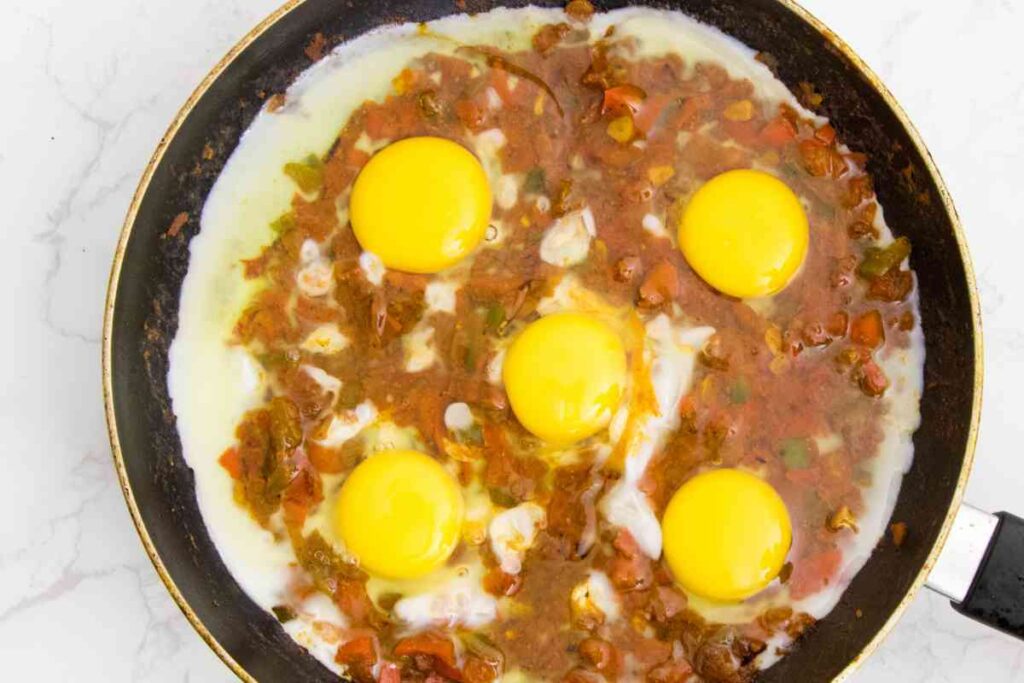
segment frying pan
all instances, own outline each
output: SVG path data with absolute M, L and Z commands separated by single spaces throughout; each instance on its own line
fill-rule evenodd
M 811 83 L 825 97 L 820 108 L 852 149 L 869 154 L 868 167 L 890 226 L 912 240 L 927 350 L 921 425 L 914 438 L 916 457 L 903 482 L 893 517 L 910 530 L 902 546 L 883 540 L 833 610 L 787 656 L 760 676 L 762 681 L 820 681 L 843 678 L 879 643 L 937 564 L 931 580 L 966 613 L 1024 637 L 1024 525 L 1011 515 L 991 516 L 960 505 L 974 450 L 980 409 L 982 362 L 979 304 L 965 243 L 951 199 L 924 145 L 888 91 L 842 41 L 790 0 L 678 0 L 648 4 L 677 9 L 775 57 L 775 74 L 795 92 L 801 82 Z M 114 458 L 126 500 L 144 545 L 164 583 L 195 629 L 242 680 L 336 681 L 336 677 L 292 641 L 274 618 L 255 605 L 240 589 L 223 564 L 205 528 L 197 505 L 192 472 L 184 461 L 167 390 L 168 348 L 176 329 L 180 288 L 187 269 L 189 240 L 197 233 L 204 200 L 239 138 L 270 94 L 282 92 L 311 61 L 306 49 L 319 33 L 330 46 L 387 22 L 431 20 L 454 12 L 526 5 L 522 0 L 457 2 L 453 0 L 293 0 L 256 27 L 210 73 L 180 111 L 157 148 L 138 186 L 116 252 L 109 285 L 103 340 L 103 373 L 107 419 Z M 596 2 L 600 10 L 636 3 Z M 535 0 L 532 5 L 562 5 L 558 0 Z M 953 547 L 939 554 L 952 529 Z

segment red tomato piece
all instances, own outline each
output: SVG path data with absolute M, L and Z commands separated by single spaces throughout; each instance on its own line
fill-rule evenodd
M 621 656 L 613 644 L 600 638 L 588 637 L 579 643 L 578 650 L 581 656 L 589 666 L 611 679 L 615 678 L 620 665 Z
M 605 89 L 604 94 L 601 113 L 606 114 L 610 112 L 619 114 L 628 113 L 635 114 L 639 112 L 647 96 L 643 90 L 633 85 L 624 85 Z
M 339 647 L 335 656 L 335 661 L 348 667 L 349 671 L 357 680 L 366 681 L 373 681 L 372 669 L 377 660 L 376 646 L 374 637 L 369 635 L 362 635 L 350 640 Z
M 426 655 L 434 658 L 436 662 L 441 663 L 451 668 L 456 667 L 456 657 L 454 645 L 449 638 L 435 633 L 427 632 L 408 637 L 398 641 L 393 651 L 396 656 L 403 656 Z
M 240 479 L 242 474 L 242 464 L 239 452 L 236 448 L 230 447 L 223 452 L 218 461 L 221 466 L 227 471 L 233 479 Z
M 855 318 L 850 326 L 850 338 L 856 344 L 870 348 L 876 348 L 884 343 L 885 338 L 882 317 L 878 310 L 871 310 Z
M 309 463 L 298 471 L 284 492 L 282 503 L 286 525 L 298 527 L 303 524 L 310 508 L 323 499 L 321 482 L 319 476 Z
M 876 397 L 882 395 L 889 385 L 888 379 L 881 367 L 873 361 L 867 361 L 860 369 L 859 384 L 863 392 L 869 396 Z
M 776 147 L 782 147 L 795 139 L 797 131 L 790 120 L 783 116 L 778 116 L 767 123 L 760 133 L 759 137 L 766 144 Z
M 815 131 L 814 137 L 823 143 L 829 145 L 833 143 L 836 137 L 836 132 L 830 124 L 826 124 Z
M 378 679 L 378 683 L 401 683 L 401 676 L 400 671 L 397 665 L 391 662 L 384 662 L 381 667 Z

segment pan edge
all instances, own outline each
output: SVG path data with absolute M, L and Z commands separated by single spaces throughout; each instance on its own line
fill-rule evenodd
M 126 215 L 114 253 L 108 283 L 102 332 L 102 379 L 105 415 L 112 454 L 120 486 L 138 535 L 158 575 L 173 599 L 192 626 L 219 658 L 243 681 L 255 681 L 208 629 L 189 604 L 166 568 L 144 522 L 128 476 L 121 448 L 113 396 L 112 348 L 114 314 L 122 265 L 141 202 L 147 191 L 154 172 L 181 126 L 210 87 L 242 52 L 301 4 L 305 0 L 288 0 L 248 32 L 213 66 L 179 110 L 158 143 L 143 172 Z M 984 362 L 980 306 L 974 272 L 960 219 L 948 190 L 931 154 L 901 105 L 878 77 L 845 41 L 794 0 L 774 0 L 806 23 L 836 49 L 875 90 L 890 109 L 913 143 L 938 191 L 943 208 L 949 217 L 964 269 L 971 312 L 974 362 L 973 396 L 965 450 L 952 500 L 930 551 L 910 586 L 887 620 L 871 639 L 833 680 L 847 680 L 864 660 L 874 652 L 900 619 L 925 582 L 947 539 L 956 511 L 961 503 L 974 460 L 981 411 Z

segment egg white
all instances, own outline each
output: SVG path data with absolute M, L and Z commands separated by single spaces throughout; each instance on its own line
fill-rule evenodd
M 536 539 L 538 532 L 546 525 L 546 509 L 534 502 L 526 502 L 500 512 L 493 516 L 488 527 L 488 534 L 492 549 L 502 571 L 507 574 L 516 575 L 521 571 L 524 556 Z
M 545 233 L 540 244 L 540 255 L 542 260 L 552 265 L 563 267 L 568 267 L 581 263 L 587 259 L 591 242 L 596 236 L 596 227 L 593 215 L 588 206 L 580 210 L 571 212 L 558 218 Z

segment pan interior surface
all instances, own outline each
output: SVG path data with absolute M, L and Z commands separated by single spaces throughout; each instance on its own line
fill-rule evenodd
M 322 0 L 308 0 L 283 15 L 226 64 L 195 104 L 184 113 L 133 206 L 115 266 L 105 342 L 105 379 L 115 456 L 141 535 L 151 544 L 173 593 L 193 610 L 198 630 L 218 645 L 239 675 L 268 680 L 297 676 L 311 680 L 334 680 L 334 676 L 298 647 L 273 619 L 245 596 L 222 564 L 204 526 L 195 499 L 193 476 L 183 459 L 166 386 L 168 348 L 176 330 L 179 293 L 188 263 L 188 242 L 194 235 L 205 198 L 232 150 L 269 93 L 282 92 L 310 62 L 304 49 L 318 32 L 332 45 L 386 22 L 431 20 L 456 9 L 450 2 L 380 2 L 368 7 Z M 921 426 L 915 438 L 916 460 L 905 478 L 893 520 L 906 523 L 911 533 L 901 549 L 883 541 L 832 613 L 791 654 L 761 676 L 763 681 L 826 680 L 840 675 L 874 639 L 916 583 L 961 486 L 976 421 L 976 305 L 952 207 L 928 158 L 884 94 L 834 42 L 793 10 L 776 1 L 736 2 L 687 1 L 668 4 L 775 57 L 777 75 L 795 92 L 801 82 L 812 83 L 824 97 L 822 110 L 852 149 L 867 153 L 878 196 L 896 233 L 908 236 L 916 248 L 911 262 L 918 275 L 923 328 L 928 342 Z M 168 228 L 183 211 L 190 216 L 179 234 L 167 234 Z M 492 3 L 470 3 L 470 10 L 490 9 Z M 600 3 L 600 9 L 611 9 L 621 3 Z

